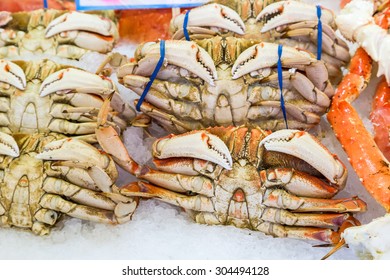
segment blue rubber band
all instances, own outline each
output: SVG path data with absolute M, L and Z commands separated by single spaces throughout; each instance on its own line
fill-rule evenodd
M 318 26 L 317 45 L 317 60 L 321 60 L 322 50 L 322 27 L 321 16 L 322 14 L 320 5 L 315 6 L 317 7 Z
M 43 0 L 43 5 L 44 9 L 48 9 L 48 1 L 47 0 Z
M 282 91 L 283 89 L 283 78 L 282 65 L 281 58 L 283 50 L 283 45 L 280 44 L 278 47 L 278 61 L 277 66 L 278 74 L 278 78 L 280 93 L 280 102 L 282 110 L 285 123 L 286 129 L 288 129 L 287 118 L 284 99 Z
M 187 29 L 189 16 L 190 10 L 188 10 L 185 15 L 183 25 L 183 29 L 184 35 L 187 41 L 191 41 L 190 40 L 189 34 Z
M 165 42 L 166 41 L 162 40 L 160 42 L 160 58 L 150 78 L 150 80 L 147 84 L 136 106 L 136 110 L 139 112 L 141 111 L 140 108 L 146 96 L 156 77 L 163 64 L 165 56 Z

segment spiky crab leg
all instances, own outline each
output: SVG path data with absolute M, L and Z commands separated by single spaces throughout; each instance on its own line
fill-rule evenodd
M 385 79 L 383 78 L 379 84 L 374 99 L 372 112 L 370 116 L 370 119 L 373 124 L 375 135 L 374 139 L 378 146 L 380 148 L 387 160 L 390 160 L 390 88 Z
M 70 168 L 78 168 L 86 171 L 91 178 L 98 187 L 100 191 L 91 190 L 81 187 L 54 177 L 47 177 L 43 185 L 43 189 L 48 193 L 43 196 L 40 203 L 42 207 L 62 212 L 70 216 L 95 221 L 109 223 L 121 223 L 129 220 L 134 212 L 137 203 L 131 199 L 121 196 L 117 191 L 114 183 L 117 176 L 117 171 L 115 165 L 110 157 L 95 148 L 88 143 L 70 138 L 60 140 L 51 142 L 43 147 L 43 151 L 35 156 L 36 158 L 48 161 L 53 161 L 52 166 L 66 166 Z M 71 200 L 65 200 L 59 196 L 66 196 Z
M 352 107 L 351 102 L 356 99 L 365 88 L 369 81 L 372 69 L 370 56 L 360 47 L 350 62 L 350 72 L 345 76 L 337 89 L 329 112 L 327 118 L 333 129 L 337 137 L 347 154 L 352 166 L 355 170 L 363 184 L 372 196 L 389 212 L 390 210 L 390 167 L 388 162 L 376 144 L 372 136 L 366 129 L 355 109 Z M 363 18 L 367 23 L 373 19 Z
M 368 82 L 371 71 L 371 59 L 363 49 L 358 50 L 351 62 L 350 74 L 348 73 L 338 87 L 329 112 L 327 116 L 328 120 L 341 144 L 348 155 L 351 163 L 363 184 L 374 198 L 388 211 L 390 211 L 390 172 L 389 163 L 384 157 L 370 134 L 365 128 L 363 123 L 355 110 L 350 103 L 357 98 Z

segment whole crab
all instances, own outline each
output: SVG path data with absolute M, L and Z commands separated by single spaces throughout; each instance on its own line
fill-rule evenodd
M 114 183 L 118 175 L 114 162 L 110 157 L 89 144 L 83 141 L 65 137 L 59 134 L 50 133 L 46 134 L 14 134 L 13 137 L 0 131 L 0 227 L 13 227 L 27 229 L 39 235 L 48 234 L 62 213 L 72 217 L 111 224 L 116 224 L 128 221 L 137 205 L 137 201 L 120 195 L 116 189 Z
M 278 60 L 278 45 L 264 42 L 255 44 L 255 41 L 238 39 L 232 37 L 226 38 L 226 44 L 219 44 L 220 37 L 196 43 L 184 41 L 166 41 L 164 65 L 158 73 L 140 109 L 170 131 L 175 133 L 221 125 L 241 125 L 249 122 L 265 129 L 275 130 L 285 128 L 276 68 Z M 283 93 L 289 128 L 306 129 L 319 123 L 321 115 L 325 113 L 330 105 L 330 100 L 333 95 L 333 89 L 328 79 L 328 72 L 323 62 L 318 60 L 307 52 L 290 47 L 284 47 L 281 59 L 283 71 Z M 145 43 L 137 49 L 134 62 L 121 66 L 118 72 L 119 82 L 141 95 L 149 81 L 159 57 L 160 43 Z
M 307 129 L 319 123 L 321 117 L 329 108 L 330 100 L 334 93 L 329 79 L 331 75 L 340 78 L 340 66 L 349 60 L 348 47 L 337 38 L 332 27 L 334 24 L 333 13 L 323 8 L 323 39 L 324 61 L 318 61 L 309 51 L 316 51 L 317 29 L 316 10 L 314 6 L 294 1 L 281 1 L 265 6 L 269 2 L 257 1 L 219 1 L 223 3 L 211 3 L 194 9 L 189 13 L 187 29 L 192 42 L 184 41 L 183 23 L 185 17 L 183 13 L 172 20 L 171 27 L 172 39 L 182 39 L 167 41 L 163 67 L 158 73 L 140 109 L 171 132 L 177 133 L 214 126 L 241 125 L 248 122 L 259 126 L 264 129 L 277 130 L 286 127 L 300 129 Z M 141 95 L 150 81 L 150 77 L 159 59 L 160 43 L 146 43 L 139 46 L 135 55 L 135 61 L 121 67 L 118 72 L 119 82 Z M 278 47 L 276 43 L 283 44 L 282 65 L 283 94 L 286 118 L 282 108 L 277 69 L 278 55 Z M 267 34 L 259 33 L 260 28 Z M 228 4 L 230 8 L 221 4 Z
M 119 36 L 113 13 L 107 13 L 107 17 L 100 16 L 96 14 L 91 14 L 76 12 L 70 12 L 48 9 L 28 12 L 8 13 L 3 11 L 0 17 L 0 58 L 11 57 L 28 54 L 41 54 L 54 55 L 67 58 L 76 59 L 80 59 L 88 50 L 104 53 L 111 51 Z
M 190 39 L 198 42 L 200 39 L 209 38 L 217 36 L 242 38 L 277 43 L 306 50 L 312 53 L 318 53 L 318 11 L 314 5 L 296 1 L 230 0 L 217 0 L 191 10 L 188 16 L 187 30 Z M 331 77 L 333 81 L 340 80 L 341 67 L 349 61 L 350 57 L 347 45 L 335 33 L 336 29 L 334 12 L 321 6 L 322 38 L 322 52 L 321 59 L 325 61 Z M 174 40 L 185 39 L 183 28 L 185 13 L 181 13 L 171 21 L 170 31 Z
M 100 128 L 110 127 L 120 133 L 134 117 L 134 112 L 127 104 L 123 102 L 111 80 L 104 76 L 95 74 L 79 69 L 57 64 L 50 60 L 32 61 L 14 61 L 0 60 L 0 152 L 1 156 L 0 173 L 0 225 L 27 228 L 40 235 L 47 234 L 58 218 L 58 213 L 64 213 L 70 216 L 89 220 L 116 224 L 129 220 L 138 202 L 116 193 L 114 183 L 119 174 L 112 159 L 106 154 L 87 143 L 97 143 L 96 134 Z M 74 137 L 67 139 L 65 135 Z
M 346 184 L 347 172 L 343 164 L 312 136 L 306 132 L 294 130 L 282 130 L 272 133 L 264 131 L 256 127 L 238 126 L 210 128 L 178 135 L 171 135 L 157 140 L 153 145 L 154 163 L 157 169 L 139 165 L 128 156 L 124 147 L 117 144 L 114 150 L 112 143 L 120 140 L 112 128 L 107 128 L 103 133 L 109 141 L 99 141 L 104 149 L 120 162 L 125 169 L 143 181 L 119 188 L 121 194 L 130 196 L 153 197 L 184 208 L 196 222 L 208 224 L 228 224 L 259 231 L 278 237 L 291 237 L 318 240 L 330 243 L 339 243 L 341 234 L 332 230 L 354 222 L 350 213 L 365 211 L 366 204 L 358 198 L 330 199 Z
M 28 61 L 9 61 L 0 59 L 0 131 L 10 134 L 17 133 L 55 132 L 71 136 L 77 135 L 89 142 L 96 142 L 95 130 L 98 126 L 98 112 L 103 105 L 104 99 L 113 94 L 112 100 L 108 109 L 108 123 L 116 127 L 120 133 L 135 116 L 134 110 L 122 100 L 111 80 L 106 77 L 68 66 L 57 64 L 51 60 Z

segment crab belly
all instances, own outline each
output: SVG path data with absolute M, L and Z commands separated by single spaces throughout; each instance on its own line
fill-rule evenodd
M 205 126 L 213 125 L 211 126 L 217 126 L 221 125 L 225 126 L 233 124 L 237 126 L 244 124 L 250 104 L 247 100 L 247 93 L 248 87 L 242 79 L 238 80 L 232 80 L 228 67 L 227 71 L 219 71 L 218 73 L 220 80 L 216 81 L 214 86 L 208 85 L 206 91 L 203 95 L 202 102 L 204 120 L 206 120 Z
M 220 176 L 216 186 L 215 197 L 215 204 L 216 214 L 222 224 L 230 224 L 242 228 L 255 229 L 262 214 L 262 207 L 261 203 L 263 196 L 259 174 L 255 167 L 250 165 L 242 166 L 238 163 L 234 163 L 234 166 L 232 170 L 223 172 Z
M 49 132 L 49 125 L 52 118 L 50 116 L 50 109 L 53 102 L 48 98 L 42 98 L 37 94 L 40 84 L 28 83 L 27 87 L 25 91 L 16 91 L 14 95 L 11 96 L 10 105 L 10 110 L 8 115 L 9 121 L 8 127 L 11 133 L 27 133 L 29 134 L 37 132 Z
M 43 177 L 43 162 L 34 158 L 35 153 L 22 155 L 18 158 L 13 160 L 5 171 L 12 170 L 12 172 L 5 172 L 3 182 L 0 187 L 0 202 L 5 211 L 4 215 L 1 216 L 1 224 L 7 226 L 15 226 L 15 227 L 32 229 L 34 224 L 34 216 L 40 208 L 39 202 L 44 192 L 42 189 Z

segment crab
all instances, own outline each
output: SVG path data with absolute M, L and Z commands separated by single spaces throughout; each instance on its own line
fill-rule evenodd
M 119 188 L 121 195 L 129 196 L 152 197 L 184 208 L 196 222 L 211 225 L 231 225 L 263 232 L 278 237 L 288 237 L 318 240 L 328 243 L 338 243 L 341 235 L 335 230 L 354 221 L 351 213 L 365 211 L 367 205 L 357 197 L 332 199 L 335 194 L 344 187 L 348 173 L 343 164 L 312 136 L 306 132 L 288 129 L 282 130 L 272 133 L 253 126 L 207 128 L 178 135 L 170 135 L 157 140 L 153 145 L 154 168 L 137 164 L 127 153 L 118 136 L 111 126 L 97 133 L 101 145 L 124 169 L 138 177 L 141 181 L 131 183 Z
M 276 66 L 278 61 L 278 44 L 262 42 L 257 44 L 253 39 L 244 41 L 233 37 L 225 38 L 226 42 L 221 44 L 221 36 L 203 41 L 194 42 L 171 40 L 165 42 L 165 55 L 164 64 L 140 107 L 141 111 L 155 120 L 170 132 L 177 133 L 214 126 L 242 125 L 248 122 L 255 124 L 264 129 L 276 130 L 285 128 Z M 283 83 L 283 91 L 288 128 L 307 129 L 319 123 L 321 117 L 327 110 L 334 92 L 328 77 L 328 72 L 323 62 L 318 60 L 309 53 L 292 47 L 284 47 L 281 59 Z M 159 59 L 160 42 L 153 42 L 140 45 L 136 52 L 135 61 L 121 66 L 118 71 L 118 81 L 139 95 L 142 94 Z
M 10 134 L 19 133 L 43 133 L 54 132 L 64 134 L 68 136 L 77 136 L 91 143 L 96 143 L 95 130 L 98 126 L 98 113 L 107 97 L 113 95 L 108 111 L 108 123 L 116 128 L 120 133 L 135 118 L 135 112 L 128 104 L 123 101 L 116 89 L 115 84 L 107 77 L 91 73 L 80 69 L 58 64 L 49 60 L 27 61 L 9 61 L 0 59 L 0 89 L 1 99 L 0 114 L 0 131 Z
M 120 195 L 114 183 L 118 175 L 116 167 L 112 159 L 91 145 L 81 140 L 69 138 L 56 133 L 18 134 L 9 135 L 0 131 L 0 227 L 11 227 L 28 230 L 38 235 L 48 234 L 62 214 L 81 219 L 110 224 L 120 224 L 130 220 L 137 205 L 137 200 Z
M 79 59 L 88 51 L 94 51 L 102 53 L 107 53 L 112 50 L 114 44 L 118 39 L 118 31 L 115 22 L 109 18 L 93 14 L 82 13 L 73 11 L 68 12 L 50 9 L 42 9 L 29 12 L 21 12 L 9 14 L 4 13 L 0 20 L 0 58 L 11 57 L 28 54 L 41 54 L 54 55 L 66 58 Z M 106 15 L 114 18 L 112 13 Z
M 296 1 L 231 0 L 220 0 L 192 9 L 188 16 L 187 30 L 190 39 L 195 41 L 216 36 L 244 38 L 278 43 L 307 50 L 312 53 L 317 53 L 318 49 L 317 45 L 318 25 L 317 8 L 313 5 Z M 335 33 L 336 28 L 333 11 L 321 6 L 322 38 L 322 53 L 321 57 L 326 63 L 331 77 L 335 82 L 339 81 L 342 66 L 349 62 L 350 57 L 347 45 Z M 173 39 L 185 39 L 183 25 L 185 17 L 185 12 L 171 20 L 170 31 Z

